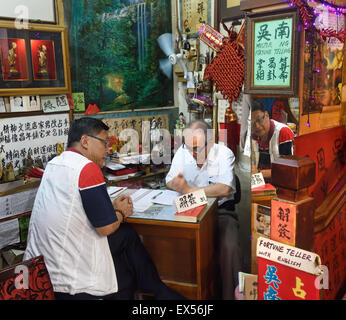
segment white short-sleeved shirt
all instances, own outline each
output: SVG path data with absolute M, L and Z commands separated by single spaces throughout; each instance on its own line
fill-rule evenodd
M 219 198 L 218 204 L 220 205 L 226 201 L 234 199 L 235 188 L 234 167 L 235 158 L 233 152 L 228 148 L 226 146 L 214 143 L 213 147 L 210 150 L 206 159 L 201 168 L 197 167 L 197 162 L 185 146 L 183 145 L 179 148 L 174 156 L 170 169 L 166 177 L 166 184 L 180 173 L 182 173 L 188 184 L 192 187 L 204 187 L 218 183 L 224 184 L 232 188 L 231 195 L 228 197 Z
M 35 201 L 30 220 L 27 248 L 24 257 L 24 261 L 43 254 L 50 277 L 54 291 L 74 295 L 82 292 L 97 296 L 103 296 L 118 291 L 118 284 L 114 264 L 107 237 L 98 234 L 93 224 L 100 226 L 109 224 L 117 220 L 112 204 L 107 192 L 101 169 L 94 163 L 75 151 L 66 151 L 54 158 L 47 165 Z M 90 221 L 91 213 L 94 207 L 95 217 Z M 107 216 L 104 211 L 110 212 Z

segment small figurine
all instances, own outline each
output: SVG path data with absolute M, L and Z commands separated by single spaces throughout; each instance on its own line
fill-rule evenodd
M 44 76 L 48 76 L 49 74 L 47 68 L 47 48 L 45 45 L 41 45 L 38 47 L 37 56 L 38 56 L 39 68 L 38 75 Z
M 6 167 L 3 174 L 4 175 L 3 180 L 4 182 L 8 182 L 16 180 L 15 179 L 15 175 L 12 163 L 8 163 L 7 162 Z
M 8 53 L 8 59 L 10 70 L 10 75 L 13 76 L 17 76 L 20 74 L 16 68 L 16 62 L 17 56 L 16 51 L 17 45 L 15 42 L 11 42 L 10 47 Z
M 58 142 L 57 145 L 57 155 L 60 155 L 64 150 L 64 148 L 61 142 Z
M 150 131 L 151 143 L 154 144 L 159 142 L 160 132 L 157 127 L 156 119 L 154 118 L 152 118 L 151 123 Z
M 180 111 L 179 118 L 180 119 L 176 120 L 176 129 L 185 129 L 186 124 L 184 116 L 185 115 L 181 112 Z
M 39 168 L 44 169 L 42 159 L 41 161 L 40 157 L 37 157 L 35 160 L 35 166 Z

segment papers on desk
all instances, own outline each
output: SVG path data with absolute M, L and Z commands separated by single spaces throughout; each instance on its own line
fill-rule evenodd
M 174 200 L 175 198 L 180 196 L 182 194 L 175 191 L 167 190 L 162 190 L 161 193 L 157 194 L 157 195 L 153 200 L 153 202 L 157 204 L 168 205 L 174 205 Z
M 118 170 L 126 168 L 124 165 L 116 163 L 109 161 L 107 161 L 105 167 L 106 167 L 112 170 Z
M 134 211 L 139 212 L 143 212 L 150 208 L 152 205 L 155 197 L 162 193 L 162 191 L 160 190 L 144 189 L 140 189 L 130 195 L 133 203 Z

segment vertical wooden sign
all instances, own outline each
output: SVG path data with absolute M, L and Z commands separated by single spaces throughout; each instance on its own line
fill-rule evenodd
M 294 246 L 296 245 L 296 237 L 295 239 L 296 231 L 296 218 L 297 208 L 295 204 L 280 200 L 276 199 L 271 199 L 271 233 L 270 239 Z

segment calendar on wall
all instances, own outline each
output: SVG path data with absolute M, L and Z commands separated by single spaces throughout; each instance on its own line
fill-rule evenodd
M 180 9 L 181 24 L 182 32 L 188 34 L 194 34 L 198 33 L 199 27 L 206 23 L 211 24 L 211 0 L 179 0 L 181 4 Z

